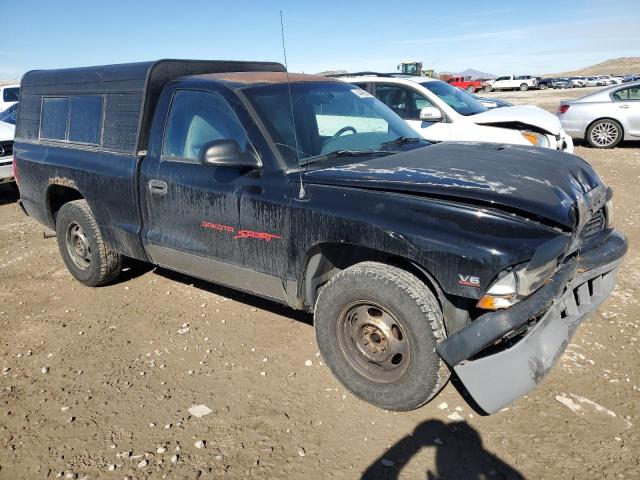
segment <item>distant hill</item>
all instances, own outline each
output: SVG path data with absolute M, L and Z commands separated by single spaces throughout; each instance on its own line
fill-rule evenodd
M 446 75 L 467 77 L 468 75 L 472 80 L 477 79 L 492 79 L 497 78 L 497 75 L 480 71 L 473 69 L 469 68 L 461 72 L 439 71 L 438 70 L 437 75 Z
M 619 57 L 621 58 L 610 59 L 594 65 L 571 71 L 568 71 L 547 75 L 553 77 L 578 75 L 583 76 L 603 74 L 640 74 L 640 57 Z
M 469 68 L 461 72 L 459 72 L 455 75 L 464 77 L 469 76 L 473 79 L 493 79 L 497 77 L 497 75 L 480 71 L 473 69 Z

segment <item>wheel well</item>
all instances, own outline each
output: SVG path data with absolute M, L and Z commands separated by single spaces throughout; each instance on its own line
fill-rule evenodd
M 58 212 L 63 205 L 71 201 L 85 199 L 78 190 L 70 187 L 58 185 L 51 185 L 47 191 L 47 203 L 49 218 L 52 225 L 55 226 L 56 218 Z
M 356 264 L 366 261 L 375 261 L 395 266 L 411 272 L 427 285 L 438 299 L 442 298 L 442 291 L 436 281 L 427 270 L 407 258 L 356 245 L 339 243 L 331 243 L 315 247 L 308 255 L 304 274 L 302 295 L 306 306 L 312 308 L 315 302 L 319 288 L 339 272 Z
M 588 125 L 585 130 L 585 138 L 586 138 L 588 130 L 592 127 L 592 125 L 599 121 L 604 120 L 609 120 L 614 121 L 618 124 L 620 125 L 621 130 L 621 134 L 624 138 L 624 127 L 620 121 L 612 117 L 601 117 L 594 120 L 590 123 Z

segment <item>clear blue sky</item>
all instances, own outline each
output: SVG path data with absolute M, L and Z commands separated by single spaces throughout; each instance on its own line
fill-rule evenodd
M 348 1 L 272 1 L 106 0 L 0 0 L 0 13 L 4 19 L 0 44 L 0 79 L 19 78 L 26 70 L 125 62 L 165 58 L 282 60 L 279 18 L 279 9 L 284 10 L 289 70 L 310 73 L 332 69 L 393 71 L 401 59 L 423 60 L 426 66 L 438 70 L 460 71 L 468 67 L 496 74 L 553 72 L 589 65 L 614 57 L 640 56 L 640 0 L 522 1 L 495 0 L 482 7 L 483 1 Z

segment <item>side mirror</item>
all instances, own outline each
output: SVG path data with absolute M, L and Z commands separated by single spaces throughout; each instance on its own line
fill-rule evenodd
M 251 152 L 242 152 L 237 141 L 232 139 L 210 141 L 204 144 L 200 151 L 200 162 L 204 165 L 219 167 L 228 167 L 240 169 L 256 170 L 262 168 L 262 163 L 255 153 Z
M 430 122 L 438 122 L 442 120 L 442 113 L 438 108 L 434 107 L 423 107 L 420 112 L 420 120 Z

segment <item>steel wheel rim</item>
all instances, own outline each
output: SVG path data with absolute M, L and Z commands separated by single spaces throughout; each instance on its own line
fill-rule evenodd
M 409 366 L 410 354 L 410 343 L 402 323 L 385 308 L 373 302 L 364 300 L 351 303 L 344 308 L 338 317 L 337 340 L 341 351 L 350 366 L 369 380 L 380 383 L 388 383 L 396 381 L 403 376 Z
M 72 221 L 68 226 L 66 230 L 65 239 L 66 246 L 70 256 L 75 265 L 80 269 L 85 270 L 89 268 L 91 261 L 91 250 L 89 241 L 80 225 Z
M 617 140 L 619 133 L 617 126 L 611 122 L 602 122 L 593 127 L 591 134 L 591 138 L 592 142 L 598 146 L 603 147 L 610 146 Z

